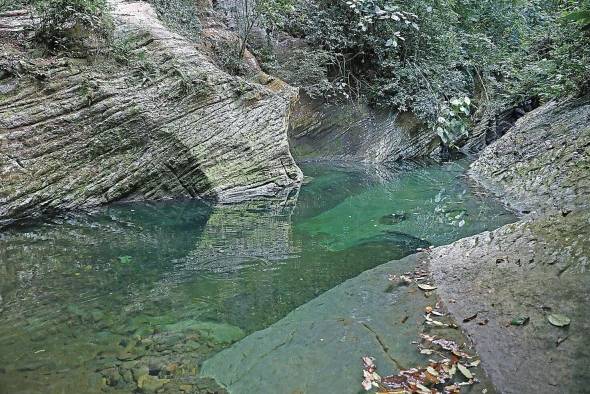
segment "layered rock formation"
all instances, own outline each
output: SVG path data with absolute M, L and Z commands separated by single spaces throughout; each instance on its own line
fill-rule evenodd
M 590 102 L 587 97 L 559 103 L 551 102 L 524 116 L 506 135 L 484 150 L 480 158 L 471 166 L 470 174 L 482 184 L 497 193 L 511 207 L 532 214 L 525 220 L 435 249 L 430 257 L 430 264 L 442 298 L 448 302 L 448 307 L 475 343 L 485 369 L 501 393 L 526 393 L 583 392 L 590 377 L 590 370 L 585 367 L 590 361 L 590 339 L 586 333 L 590 330 L 590 311 L 587 304 L 590 294 L 590 215 L 588 211 L 590 200 Z M 551 314 L 566 315 L 572 322 L 566 327 L 557 327 L 548 322 Z M 510 325 L 514 319 L 521 319 L 526 325 Z M 476 314 L 479 318 L 466 321 L 462 319 Z
M 440 144 L 440 138 L 410 114 L 396 114 L 385 111 L 381 112 L 370 108 L 362 104 L 352 104 L 328 105 L 318 103 L 303 97 L 292 115 L 289 137 L 293 153 L 299 159 L 324 159 L 376 163 L 383 163 L 429 156 Z
M 0 226 L 59 210 L 94 206 L 118 200 L 154 199 L 174 197 L 203 197 L 222 202 L 230 202 L 258 196 L 274 195 L 300 182 L 302 174 L 290 155 L 286 132 L 291 103 L 297 92 L 280 81 L 266 78 L 267 84 L 263 85 L 232 76 L 220 70 L 187 39 L 168 30 L 157 18 L 151 6 L 142 2 L 124 2 L 116 0 L 111 3 L 118 43 L 123 48 L 128 61 L 122 64 L 109 59 L 33 58 L 13 39 L 25 29 L 19 21 L 27 16 L 13 13 L 0 16 L 0 42 L 6 50 L 2 55 L 0 81 Z
M 551 102 L 531 112 L 519 120 L 514 127 L 502 138 L 483 151 L 481 157 L 471 166 L 470 175 L 486 187 L 500 195 L 512 208 L 523 211 L 536 211 L 540 214 L 545 212 L 586 208 L 590 205 L 590 97 L 586 97 L 559 103 Z

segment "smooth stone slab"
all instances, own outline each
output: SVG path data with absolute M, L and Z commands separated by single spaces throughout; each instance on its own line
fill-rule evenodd
M 377 267 L 343 283 L 293 311 L 283 319 L 264 330 L 256 332 L 206 361 L 202 369 L 202 375 L 214 378 L 232 393 L 361 393 L 362 370 L 361 357 L 367 355 L 374 357 L 380 373 L 387 375 L 400 369 L 426 363 L 427 359 L 421 356 L 412 342 L 418 338 L 423 319 L 422 312 L 427 305 L 433 304 L 436 300 L 426 298 L 422 292 L 412 287 L 401 286 L 392 288 L 387 276 L 392 273 L 399 274 L 413 269 L 425 255 L 418 254 Z
M 433 250 L 431 254 L 431 268 L 441 297 L 462 328 L 473 341 L 482 361 L 482 365 L 498 390 L 503 393 L 534 393 L 538 394 L 569 393 L 587 393 L 590 376 L 590 276 L 590 211 L 578 210 L 564 217 L 560 214 L 533 220 L 526 220 L 504 226 L 492 232 L 482 233 Z M 556 327 L 549 322 L 549 314 L 563 314 L 572 320 L 568 327 Z M 523 326 L 514 326 L 509 323 L 517 317 L 529 317 L 529 323 Z M 478 318 L 466 322 L 462 320 L 476 313 Z M 489 322 L 484 325 L 477 324 L 484 319 Z

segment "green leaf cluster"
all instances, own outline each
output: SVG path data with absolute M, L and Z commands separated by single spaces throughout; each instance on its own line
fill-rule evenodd
M 333 58 L 324 64 L 331 87 L 337 86 L 348 93 L 339 96 L 360 97 L 374 105 L 401 111 L 411 111 L 436 129 L 439 117 L 446 117 L 450 101 L 456 97 L 469 97 L 472 101 L 469 115 L 462 114 L 461 124 L 476 119 L 486 112 L 496 112 L 534 98 L 541 102 L 558 97 L 586 92 L 590 78 L 590 42 L 587 34 L 589 1 L 501 0 L 291 0 L 291 7 L 282 7 L 284 14 L 273 14 L 273 25 L 304 41 L 313 50 L 322 50 Z

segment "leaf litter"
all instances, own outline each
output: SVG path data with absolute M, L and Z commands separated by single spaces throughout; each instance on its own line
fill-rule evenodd
M 553 325 L 559 327 L 564 327 L 568 326 L 571 322 L 570 318 L 564 315 L 554 313 L 556 314 L 549 314 L 547 317 L 548 321 Z
M 362 387 L 367 391 L 375 390 L 378 394 L 460 394 L 462 387 L 471 386 L 479 382 L 470 368 L 475 368 L 480 364 L 480 360 L 473 357 L 463 350 L 465 345 L 461 346 L 455 341 L 421 332 L 420 337 L 421 341 L 416 343 L 421 354 L 437 357 L 438 360 L 430 359 L 428 365 L 399 371 L 397 374 L 383 377 L 376 372 L 377 368 L 372 357 L 366 356 L 362 357 L 363 367 L 363 376 Z M 458 328 L 451 322 L 443 322 L 432 318 L 431 316 L 443 317 L 447 315 L 439 310 L 442 304 L 438 302 L 435 307 L 429 306 L 425 307 L 425 326 L 434 329 L 441 327 Z M 399 280 L 399 277 L 392 280 Z

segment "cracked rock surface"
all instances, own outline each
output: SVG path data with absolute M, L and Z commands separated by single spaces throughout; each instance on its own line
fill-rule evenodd
M 229 75 L 218 68 L 190 41 L 166 28 L 148 3 L 113 0 L 110 4 L 115 22 L 117 39 L 124 42 L 133 61 L 125 66 L 110 59 L 32 58 L 13 39 L 27 35 L 22 22 L 27 16 L 16 13 L 0 14 L 0 44 L 5 50 L 0 58 L 0 207 L 0 226 L 61 210 L 95 206 L 119 200 L 161 199 L 174 197 L 207 198 L 222 202 L 231 202 L 259 196 L 273 196 L 300 182 L 303 175 L 290 155 L 286 131 L 291 104 L 296 94 L 294 89 L 276 79 L 262 85 Z

